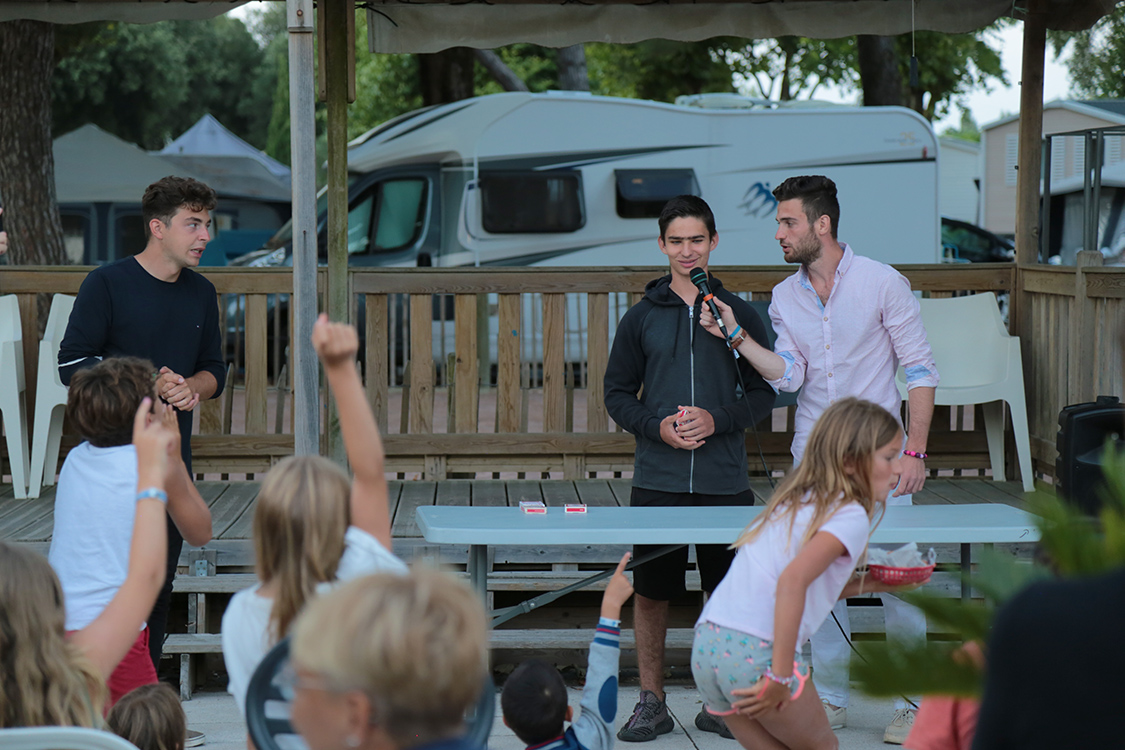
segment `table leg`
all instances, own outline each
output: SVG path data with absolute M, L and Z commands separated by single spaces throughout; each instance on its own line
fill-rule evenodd
M 488 571 L 487 567 L 488 551 L 488 546 L 474 544 L 469 547 L 468 570 L 471 588 L 476 592 L 483 602 L 487 605 L 487 583 Z
M 971 600 L 972 594 L 972 588 L 967 577 L 972 573 L 971 562 L 971 545 L 968 543 L 961 543 L 961 563 L 960 568 L 962 577 L 961 580 L 961 597 L 963 604 L 967 604 Z

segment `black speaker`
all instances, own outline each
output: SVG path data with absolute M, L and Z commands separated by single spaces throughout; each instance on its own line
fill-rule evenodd
M 1119 451 L 1125 446 L 1121 436 L 1125 430 L 1125 409 L 1116 396 L 1098 396 L 1096 402 L 1070 405 L 1063 408 L 1058 419 L 1060 429 L 1057 434 L 1056 487 L 1060 496 L 1092 516 L 1101 509 L 1104 484 L 1102 469 L 1102 456 L 1107 440 Z

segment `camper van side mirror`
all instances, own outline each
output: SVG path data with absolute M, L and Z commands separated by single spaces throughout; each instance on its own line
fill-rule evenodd
M 417 261 L 417 267 L 432 267 L 432 258 L 430 254 L 431 253 L 423 252 L 418 254 Z

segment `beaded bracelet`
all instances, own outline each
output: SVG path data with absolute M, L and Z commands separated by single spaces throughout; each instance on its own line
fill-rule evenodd
M 136 501 L 138 502 L 143 499 L 148 499 L 150 498 L 158 500 L 166 505 L 169 500 L 165 491 L 155 487 L 152 487 L 139 491 L 136 496 Z
M 794 660 L 793 669 L 793 674 L 787 678 L 778 677 L 772 671 L 772 669 L 767 667 L 762 676 L 787 688 L 792 693 L 790 700 L 796 701 L 803 691 L 808 675 L 802 675 L 798 667 L 798 663 Z
M 903 455 L 913 457 L 919 459 L 925 459 L 929 457 L 927 453 L 918 452 L 910 450 L 902 450 Z

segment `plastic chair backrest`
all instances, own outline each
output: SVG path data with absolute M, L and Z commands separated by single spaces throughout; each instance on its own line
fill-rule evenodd
M 55 294 L 52 299 L 51 305 L 41 347 L 49 347 L 52 354 L 51 361 L 57 364 L 60 346 L 69 322 L 76 298 L 70 295 Z M 59 387 L 63 387 L 58 371 L 58 366 L 53 366 L 51 370 L 55 382 Z
M 1005 328 L 994 293 L 986 292 L 962 297 L 920 300 L 922 318 L 941 380 L 940 386 L 947 388 L 980 386 L 1005 381 L 1008 376 L 1008 350 L 1010 337 Z
M 0 747 L 4 750 L 138 750 L 135 745 L 116 735 L 108 732 L 89 728 L 48 726 L 50 727 L 28 727 L 0 729 Z
M 245 706 L 247 726 L 251 738 L 257 750 L 294 750 L 307 747 L 304 741 L 293 729 L 289 719 L 289 705 L 277 683 L 277 678 L 289 662 L 289 639 L 285 638 L 270 649 L 257 666 L 248 684 Z
M 18 301 L 15 295 L 0 296 L 0 341 L 22 341 L 22 329 Z
M 44 340 L 50 340 L 58 347 L 65 333 L 76 298 L 70 295 L 60 294 L 55 294 L 52 298 L 50 310 L 44 333 Z
M 289 663 L 289 638 L 284 638 L 271 649 L 256 668 L 249 682 L 245 702 L 246 718 L 249 734 L 257 750 L 301 750 L 307 747 L 303 739 L 295 733 L 289 719 L 290 714 L 289 705 L 277 684 L 277 678 Z M 481 695 L 466 721 L 466 741 L 474 747 L 486 748 L 495 713 L 495 687 L 490 675 L 486 673 Z

